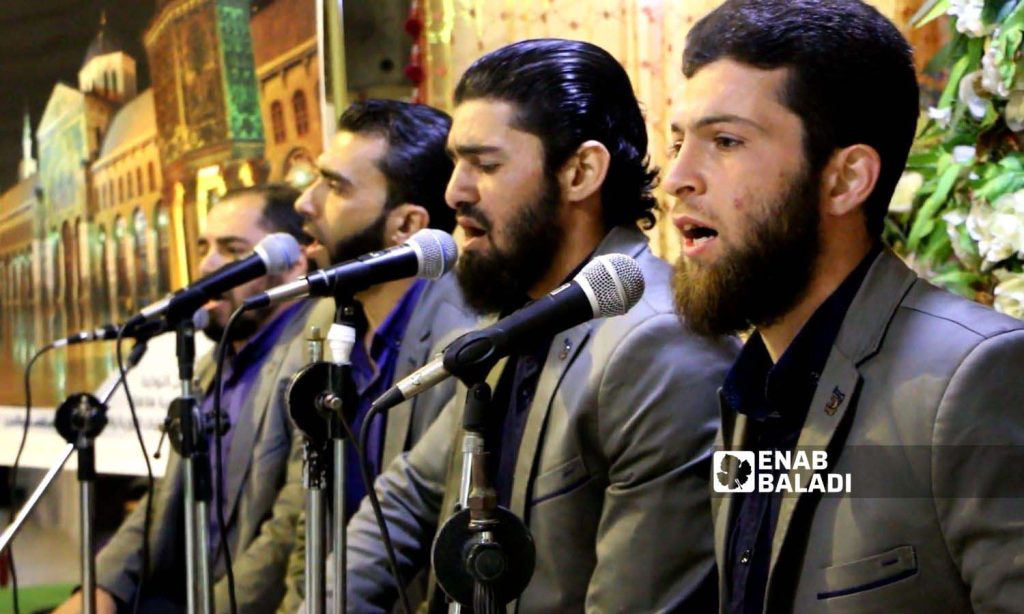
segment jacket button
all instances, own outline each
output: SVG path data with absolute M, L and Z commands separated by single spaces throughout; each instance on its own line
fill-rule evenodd
M 744 564 L 749 564 L 752 555 L 752 551 L 750 549 L 746 549 L 741 555 L 739 563 Z

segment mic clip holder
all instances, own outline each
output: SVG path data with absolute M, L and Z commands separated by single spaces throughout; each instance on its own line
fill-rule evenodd
M 525 523 L 509 510 L 497 504 L 497 495 L 488 478 L 483 434 L 491 399 L 491 389 L 485 381 L 478 381 L 469 387 L 463 421 L 466 441 L 463 447 L 463 482 L 460 488 L 460 509 L 444 522 L 432 547 L 432 564 L 438 583 L 451 600 L 480 614 L 503 612 L 504 606 L 517 598 L 529 583 L 535 568 L 536 551 L 534 541 Z
M 345 611 L 345 444 L 349 431 L 346 425 L 353 425 L 358 409 L 358 400 L 350 360 L 351 349 L 356 341 L 356 301 L 351 295 L 337 295 L 335 299 L 336 307 L 335 322 L 328 337 L 332 352 L 331 362 L 323 361 L 324 340 L 320 331 L 314 327 L 309 336 L 310 362 L 293 376 L 286 394 L 289 414 L 296 427 L 304 436 L 304 486 L 306 490 L 306 601 L 310 614 L 319 614 L 325 610 L 325 592 L 326 524 L 325 503 L 329 502 L 332 513 L 330 535 L 334 550 L 332 587 L 337 611 Z

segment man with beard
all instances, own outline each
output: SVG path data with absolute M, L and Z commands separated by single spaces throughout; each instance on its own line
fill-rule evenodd
M 452 232 L 455 217 L 444 201 L 444 189 L 453 166 L 444 149 L 451 121 L 445 113 L 427 106 L 391 100 L 370 100 L 353 104 L 339 118 L 338 131 L 318 160 L 320 177 L 294 204 L 305 220 L 305 229 L 315 240 L 306 253 L 323 266 L 341 263 L 369 252 L 398 246 L 426 227 Z M 453 274 L 436 281 L 404 279 L 377 285 L 354 295 L 362 312 L 352 356 L 353 373 L 359 400 L 351 426 L 357 433 L 372 402 L 398 381 L 426 362 L 456 336 L 475 326 L 478 317 L 465 305 Z M 454 393 L 453 381 L 402 404 L 374 421 L 366 451 L 374 475 L 418 440 Z M 304 514 L 298 522 L 298 538 L 289 564 L 288 593 L 281 610 L 294 612 L 304 594 Z M 346 469 L 346 516 L 355 512 L 366 491 L 353 445 L 349 447 Z
M 637 222 L 650 226 L 656 203 L 651 191 L 656 173 L 648 167 L 646 126 L 626 73 L 610 54 L 589 43 L 551 39 L 519 42 L 490 53 L 474 63 L 459 82 L 449 150 L 455 162 L 446 197 L 467 237 L 456 273 L 469 303 L 492 320 L 545 295 L 576 274 L 593 256 L 620 252 L 637 260 L 646 280 L 646 294 L 626 316 L 588 322 L 534 343 L 491 373 L 494 393 L 486 429 L 487 469 L 500 503 L 526 522 L 536 544 L 536 569 L 517 606 L 523 612 L 707 610 L 715 595 L 708 496 L 709 449 L 716 431 L 715 392 L 735 354 L 735 343 L 706 341 L 684 330 L 672 309 L 669 266 L 652 255 Z M 466 389 L 460 384 L 451 403 L 413 450 L 393 463 L 376 483 L 403 579 L 427 566 L 431 539 L 456 508 L 462 463 L 462 419 Z M 379 530 L 368 505 L 363 506 L 349 524 L 349 609 L 358 612 L 388 611 L 396 602 L 395 583 L 389 575 Z M 431 612 L 445 609 L 443 593 L 432 586 Z
M 249 312 L 234 324 L 223 377 L 222 409 L 229 425 L 222 442 L 224 484 L 213 480 L 215 497 L 222 503 L 239 612 L 272 612 L 284 591 L 284 571 L 292 534 L 290 527 L 278 519 L 277 506 L 301 506 L 302 498 L 283 488 L 287 473 L 299 472 L 302 458 L 290 453 L 293 432 L 283 395 L 292 374 L 305 363 L 305 329 L 311 323 L 330 322 L 331 312 L 307 303 L 285 303 L 263 310 Z M 178 454 L 164 451 L 170 455 L 166 471 L 153 496 L 149 542 L 150 566 L 138 595 L 143 568 L 142 551 L 146 501 L 139 505 L 97 557 L 97 612 L 131 611 L 135 598 L 139 598 L 141 612 L 184 612 L 186 596 L 183 473 Z M 211 208 L 198 240 L 199 270 L 201 277 L 247 255 L 268 233 L 285 232 L 306 243 L 301 217 L 292 209 L 299 192 L 284 185 L 274 184 L 229 192 Z M 306 259 L 302 259 L 287 273 L 264 276 L 234 288 L 206 305 L 211 322 L 204 332 L 217 343 L 231 313 L 247 298 L 307 273 Z M 221 524 L 215 503 L 210 506 L 209 554 L 214 576 L 215 607 L 218 612 L 230 611 L 224 552 L 221 547 Z M 212 413 L 213 353 L 198 360 L 195 373 L 205 394 L 199 405 L 203 416 Z M 63 613 L 81 611 L 81 600 L 76 594 L 56 611 Z M 218 462 L 211 434 L 210 455 L 214 468 Z
M 918 90 L 910 47 L 890 21 L 860 0 L 730 0 L 693 26 L 683 56 L 684 87 L 674 114 L 675 156 L 664 185 L 675 198 L 674 221 L 683 238 L 683 255 L 676 268 L 677 310 L 700 332 L 717 335 L 755 328 L 725 381 L 721 395 L 722 445 L 726 450 L 758 452 L 758 477 L 810 486 L 815 473 L 850 475 L 847 493 L 796 492 L 787 496 L 772 488 L 712 498 L 722 609 L 731 613 L 846 611 L 925 612 L 1015 611 L 1024 600 L 1022 454 L 1024 439 L 1024 327 L 1020 322 L 928 285 L 880 243 L 887 207 L 906 161 L 918 118 Z M 813 451 L 827 454 L 826 468 L 796 464 Z M 763 465 L 760 458 L 788 454 L 792 466 Z M 736 483 L 738 468 L 725 464 L 722 485 Z

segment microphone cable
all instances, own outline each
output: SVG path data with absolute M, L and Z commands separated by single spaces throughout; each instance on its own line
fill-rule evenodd
M 145 461 L 148 492 L 146 499 L 144 518 L 142 552 L 142 568 L 139 575 L 139 580 L 133 600 L 132 609 L 132 614 L 138 614 L 146 578 L 149 572 L 150 560 L 150 552 L 149 543 L 152 514 L 152 501 L 155 494 L 153 471 L 143 437 L 134 402 L 130 390 L 123 356 L 122 345 L 124 334 L 128 327 L 124 326 L 119 329 L 115 342 L 115 353 L 119 374 L 123 382 L 123 386 L 131 417 L 136 436 Z
M 240 306 L 230 316 L 222 332 L 220 340 L 216 348 L 216 368 L 213 383 L 213 411 L 215 422 L 214 432 L 216 463 L 215 474 L 217 497 L 214 503 L 219 530 L 220 549 L 224 553 L 230 612 L 237 614 L 237 604 L 232 559 L 228 544 L 224 505 L 224 461 L 222 449 L 223 429 L 223 415 L 221 410 L 223 369 L 226 359 L 229 335 L 235 323 L 245 311 L 244 306 Z
M 360 439 L 357 441 L 349 424 L 342 415 L 340 421 L 349 439 L 355 447 L 358 468 L 363 479 L 367 495 L 371 505 L 385 548 L 387 560 L 394 580 L 397 587 L 400 600 L 405 614 L 411 614 L 412 610 L 405 587 L 397 563 L 397 558 L 384 515 L 374 487 L 374 480 L 370 470 L 369 458 L 364 453 L 365 447 L 363 442 L 367 438 L 369 421 L 379 413 L 374 411 L 376 406 L 372 405 L 364 418 L 360 431 Z
M 47 352 L 57 347 L 51 342 L 38 349 L 26 364 L 23 374 L 23 383 L 25 395 L 25 409 L 23 426 L 19 446 L 13 463 L 9 480 L 9 496 L 11 507 L 9 518 L 12 523 L 17 511 L 16 481 L 21 459 L 26 443 L 30 427 L 32 406 L 30 381 L 31 371 L 36 361 Z M 7 554 L 11 573 L 12 596 L 13 610 L 14 614 L 20 614 L 20 606 L 18 596 L 18 582 L 12 543 L 8 548 Z

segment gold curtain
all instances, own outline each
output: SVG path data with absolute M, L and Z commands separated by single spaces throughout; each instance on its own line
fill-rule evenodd
M 651 154 L 655 164 L 664 169 L 669 132 L 668 119 L 674 91 L 681 78 L 681 53 L 687 31 L 694 22 L 719 4 L 719 0 L 548 0 L 424 0 L 426 82 L 425 102 L 450 111 L 452 93 L 459 77 L 473 60 L 490 51 L 517 40 L 545 37 L 560 37 L 589 41 L 606 49 L 622 63 L 630 76 L 647 117 Z M 656 228 L 651 231 L 652 247 L 662 257 L 673 261 L 679 251 L 676 237 L 668 217 L 662 213 Z M 929 29 L 906 32 L 917 49 L 919 66 L 941 46 L 941 30 L 937 24 Z M 917 9 L 922 0 L 868 0 L 902 27 Z

